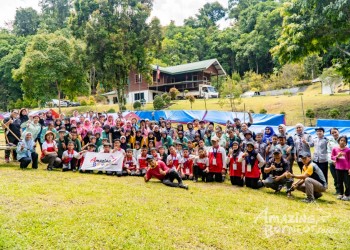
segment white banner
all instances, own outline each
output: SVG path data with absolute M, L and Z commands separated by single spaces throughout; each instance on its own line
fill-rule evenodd
M 118 151 L 114 153 L 101 153 L 87 152 L 85 156 L 83 164 L 81 168 L 83 170 L 88 170 L 109 171 L 122 171 L 122 169 L 124 157 L 123 153 L 122 153 Z

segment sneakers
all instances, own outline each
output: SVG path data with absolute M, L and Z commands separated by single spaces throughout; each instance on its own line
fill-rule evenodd
M 318 199 L 324 195 L 321 193 L 314 193 L 315 200 L 316 199 Z
M 341 194 L 337 196 L 338 201 L 339 200 L 342 200 L 343 196 L 343 194 L 342 196 Z
M 302 202 L 307 203 L 316 203 L 315 199 L 307 198 L 305 199 L 303 199 Z
M 283 187 L 283 185 L 279 185 L 277 189 L 275 190 L 275 194 L 280 193 L 280 192 Z
M 345 196 L 345 194 L 341 200 L 346 201 L 350 201 L 350 196 Z
M 181 182 L 178 186 L 180 187 L 178 188 L 182 188 L 188 190 L 188 186 L 182 183 Z
M 47 167 L 48 172 L 49 171 L 52 171 L 53 170 L 52 167 Z

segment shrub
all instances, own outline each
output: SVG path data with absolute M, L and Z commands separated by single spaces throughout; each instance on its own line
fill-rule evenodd
M 161 96 L 164 101 L 169 95 L 167 93 L 163 93 L 165 94 L 161 94 L 163 95 Z
M 164 100 L 164 102 L 168 105 L 169 105 L 171 101 L 171 97 L 169 96 L 167 96 Z
M 267 110 L 266 109 L 262 109 L 258 112 L 261 114 L 266 114 L 267 112 Z
M 169 92 L 171 99 L 171 100 L 175 100 L 177 95 L 180 93 L 175 87 L 174 87 L 170 89 Z
M 255 111 L 251 109 L 248 111 L 253 114 L 254 112 L 255 114 Z
M 340 116 L 340 112 L 339 109 L 335 108 L 333 110 L 332 108 L 329 112 L 329 116 L 332 118 L 338 118 Z
M 125 105 L 124 105 L 122 106 L 121 106 L 120 110 L 122 111 L 126 111 L 127 109 Z
M 95 100 L 94 96 L 90 96 L 88 101 L 88 105 L 91 105 L 89 106 L 94 105 L 96 104 L 96 100 Z
M 350 119 L 350 113 L 349 111 L 346 115 L 346 117 L 349 121 Z
M 307 118 L 311 119 L 315 118 L 315 112 L 311 109 L 307 109 L 306 114 L 305 114 Z
M 94 98 L 97 103 L 103 103 L 103 104 L 107 102 L 107 98 L 104 96 L 100 95 L 96 95 Z
M 286 115 L 286 112 L 282 111 L 281 110 L 280 114 L 285 115 Z
M 139 110 L 141 107 L 142 106 L 140 101 L 136 101 L 133 103 L 133 107 L 135 110 Z
M 155 96 L 153 103 L 154 108 L 155 110 L 159 110 L 163 108 L 165 104 L 163 100 L 160 96 L 156 95 L 158 96 Z
M 112 108 L 108 110 L 107 109 L 107 113 L 116 113 L 115 109 Z
M 82 99 L 80 103 L 81 105 L 82 106 L 87 106 L 87 102 L 84 98 L 83 101 Z

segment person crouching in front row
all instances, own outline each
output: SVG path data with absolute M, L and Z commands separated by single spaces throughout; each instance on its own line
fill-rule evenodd
M 159 160 L 154 159 L 153 155 L 148 155 L 147 157 L 148 169 L 145 176 L 144 177 L 145 182 L 147 182 L 153 177 L 161 181 L 165 185 L 172 187 L 177 187 L 181 188 L 188 189 L 187 185 L 183 184 L 182 180 L 178 172 L 174 169 L 169 169 L 165 164 L 165 163 Z M 177 181 L 177 183 L 174 183 L 175 178 Z
M 38 155 L 35 151 L 36 148 L 34 140 L 32 138 L 32 133 L 28 131 L 25 135 L 25 139 L 22 141 L 18 143 L 16 153 L 17 151 L 17 159 L 20 163 L 20 168 L 22 169 L 27 168 L 30 163 L 32 162 L 32 168 L 37 170 L 38 166 Z
M 266 187 L 275 190 L 275 193 L 279 193 L 283 186 L 286 185 L 287 187 L 287 196 L 289 197 L 291 196 L 291 192 L 289 191 L 292 185 L 293 181 L 292 179 L 288 178 L 286 178 L 286 173 L 287 173 L 289 169 L 289 165 L 287 160 L 283 158 L 281 150 L 279 148 L 275 148 L 273 152 L 272 157 L 267 164 L 264 170 L 264 171 L 268 176 L 263 182 L 265 186 Z
M 137 166 L 137 162 L 133 155 L 133 149 L 130 148 L 126 150 L 126 154 L 124 158 L 123 167 L 124 165 L 122 174 L 124 175 L 128 175 L 135 176 L 136 174 Z

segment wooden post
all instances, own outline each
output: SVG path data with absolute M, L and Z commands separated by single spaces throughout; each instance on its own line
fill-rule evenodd
M 303 101 L 303 97 L 301 94 L 301 98 L 302 112 L 303 116 L 304 126 L 306 123 L 305 117 L 304 106 Z

